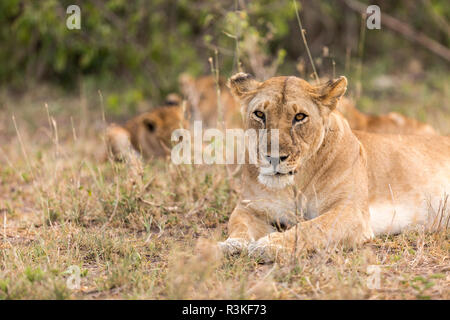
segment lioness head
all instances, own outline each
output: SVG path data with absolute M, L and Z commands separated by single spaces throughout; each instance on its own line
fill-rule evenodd
M 270 188 L 282 188 L 294 183 L 294 175 L 310 157 L 316 153 L 322 144 L 327 131 L 329 115 L 336 107 L 337 103 L 346 90 L 347 84 L 347 79 L 342 77 L 314 87 L 302 79 L 295 77 L 275 77 L 259 83 L 250 74 L 238 73 L 229 79 L 229 85 L 236 98 L 240 100 L 244 113 L 244 120 L 246 129 L 267 129 L 267 148 L 258 148 L 259 158 L 257 166 L 259 182 Z M 272 129 L 278 129 L 279 143 L 278 154 L 271 154 L 271 140 L 269 136 L 273 133 Z
M 140 152 L 143 156 L 147 158 L 164 156 L 170 153 L 170 149 L 172 144 L 171 137 L 173 131 L 181 127 L 187 128 L 188 124 L 184 117 L 183 110 L 180 104 L 181 100 L 177 95 L 168 95 L 168 99 L 163 106 L 156 108 L 149 112 L 144 113 L 130 120 L 126 123 L 125 127 L 130 133 L 131 142 L 134 148 Z
M 207 127 L 212 127 L 216 126 L 218 118 L 218 89 L 220 92 L 220 102 L 224 112 L 223 116 L 227 127 L 241 127 L 241 118 L 238 105 L 230 93 L 229 89 L 226 86 L 226 82 L 224 78 L 220 77 L 217 79 L 212 75 L 195 78 L 187 74 L 183 74 L 179 76 L 179 81 L 181 92 L 188 101 L 193 120 L 203 120 Z

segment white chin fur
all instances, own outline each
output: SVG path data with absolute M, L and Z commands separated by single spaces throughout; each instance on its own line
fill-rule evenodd
M 269 188 L 278 189 L 282 189 L 286 187 L 294 184 L 294 176 L 292 175 L 281 175 L 283 176 L 269 175 L 259 174 L 258 179 L 259 182 Z

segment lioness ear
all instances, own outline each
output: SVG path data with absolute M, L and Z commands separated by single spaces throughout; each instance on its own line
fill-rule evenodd
M 345 94 L 347 87 L 347 80 L 345 76 L 342 76 L 336 79 L 331 80 L 324 84 L 314 88 L 315 92 L 314 98 L 318 100 L 321 104 L 333 110 L 335 109 L 340 98 Z
M 169 93 L 171 94 L 168 94 L 164 102 L 165 105 L 168 106 L 176 106 L 181 104 L 182 100 L 182 99 L 178 94 L 174 93 Z
M 178 77 L 178 81 L 181 86 L 190 84 L 194 82 L 194 78 L 189 74 L 187 73 L 183 73 Z
M 231 77 L 228 81 L 227 85 L 231 90 L 232 94 L 238 99 L 242 99 L 252 94 L 258 87 L 260 83 L 254 79 L 252 75 L 244 73 L 237 73 Z
M 190 75 L 186 73 L 182 73 L 178 78 L 178 81 L 182 95 L 186 97 L 190 97 L 189 96 L 195 89 L 195 78 Z

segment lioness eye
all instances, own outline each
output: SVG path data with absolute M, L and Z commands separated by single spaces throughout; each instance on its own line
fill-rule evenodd
M 255 111 L 254 113 L 256 116 L 257 117 L 263 120 L 265 120 L 265 114 L 263 112 L 259 111 Z
M 299 113 L 295 115 L 295 121 L 299 122 L 300 121 L 304 120 L 307 116 L 307 115 L 303 113 Z

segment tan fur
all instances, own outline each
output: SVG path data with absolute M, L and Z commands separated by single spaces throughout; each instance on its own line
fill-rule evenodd
M 226 252 L 231 253 L 248 250 L 250 255 L 268 261 L 278 258 L 283 259 L 303 249 L 311 249 L 343 243 L 353 245 L 363 242 L 378 234 L 400 232 L 415 225 L 424 225 L 430 228 L 437 227 L 438 215 L 439 202 L 450 192 L 450 141 L 449 137 L 431 136 L 380 135 L 357 131 L 352 131 L 340 113 L 335 110 L 338 100 L 346 92 L 347 79 L 343 77 L 319 86 L 312 86 L 305 81 L 295 77 L 276 77 L 260 83 L 242 72 L 230 78 L 230 87 L 245 109 L 245 127 L 257 129 L 279 129 L 280 144 L 279 155 L 288 157 L 272 169 L 280 175 L 270 175 L 268 163 L 262 160 L 256 165 L 246 164 L 243 170 L 243 182 L 241 199 L 231 215 L 228 226 L 229 238 L 218 245 Z M 297 113 L 307 114 L 303 123 L 292 122 Z M 265 112 L 265 123 L 257 120 L 254 110 Z M 282 232 L 276 230 L 288 229 Z
M 126 160 L 133 151 L 133 147 L 131 141 L 130 132 L 124 128 L 116 124 L 112 124 L 107 127 L 106 133 L 106 143 L 110 152 L 115 160 L 121 161 L 122 160 Z
M 172 145 L 171 136 L 172 132 L 181 127 L 186 128 L 189 126 L 187 121 L 184 119 L 183 110 L 180 104 L 181 99 L 173 94 L 167 97 L 171 100 L 166 102 L 168 105 L 163 106 L 153 109 L 152 111 L 141 114 L 131 119 L 122 127 L 112 124 L 107 130 L 107 142 L 110 149 L 115 158 L 121 158 L 130 151 L 131 146 L 145 158 L 161 157 L 170 154 L 170 149 Z M 128 136 L 129 143 L 125 142 Z
M 353 130 L 358 130 L 376 133 L 403 134 L 415 134 L 420 135 L 437 134 L 437 132 L 429 125 L 407 117 L 395 112 L 391 112 L 384 115 L 370 115 L 360 112 L 355 106 L 354 102 L 347 98 L 343 97 L 340 101 L 337 108 L 344 116 Z
M 203 76 L 198 78 L 194 78 L 187 74 L 182 74 L 179 78 L 180 87 L 183 94 L 186 98 L 188 100 L 192 116 L 194 120 L 202 120 L 204 123 L 204 127 L 217 127 L 218 113 L 219 111 L 217 95 L 217 90 L 219 87 L 220 93 L 220 99 L 219 99 L 222 109 L 224 122 L 226 128 L 242 128 L 242 122 L 238 103 L 231 94 L 230 90 L 225 86 L 225 82 L 221 77 L 217 85 L 213 76 Z
M 181 90 L 187 99 L 185 106 L 185 112 L 188 116 L 184 118 L 182 107 L 182 99 L 176 94 L 169 94 L 166 99 L 165 105 L 143 114 L 137 116 L 128 121 L 123 128 L 113 124 L 107 129 L 106 137 L 109 148 L 116 160 L 123 159 L 130 151 L 129 144 L 146 158 L 159 157 L 168 155 L 172 146 L 171 137 L 173 130 L 180 128 L 180 123 L 183 122 L 183 128 L 189 128 L 189 123 L 186 118 L 193 120 L 203 120 L 203 128 L 214 127 L 218 126 L 218 111 L 217 86 L 213 76 L 206 76 L 195 79 L 187 74 L 182 74 L 179 79 Z M 220 94 L 220 102 L 223 112 L 225 128 L 242 128 L 242 122 L 239 110 L 239 105 L 231 94 L 228 88 L 224 85 L 224 81 L 220 78 L 219 82 Z M 151 133 L 147 124 L 153 124 L 155 131 Z M 127 135 L 130 143 L 127 144 Z
M 180 127 L 179 124 L 183 117 L 183 112 L 181 107 L 182 101 L 181 97 L 175 94 L 169 94 L 166 99 L 166 105 L 140 115 L 128 121 L 121 131 L 117 130 L 118 126 L 113 124 L 107 131 L 107 141 L 110 149 L 115 158 L 122 158 L 124 154 L 128 153 L 128 146 L 120 151 L 120 146 L 124 146 L 125 130 L 129 133 L 130 142 L 134 148 L 138 151 L 146 158 L 159 157 L 168 155 L 172 144 L 170 140 L 172 131 Z M 185 106 L 186 110 L 185 112 L 192 121 L 197 120 L 202 120 L 204 128 L 218 127 L 218 111 L 217 86 L 215 80 L 212 76 L 204 76 L 196 79 L 186 74 L 182 74 L 179 79 L 181 91 L 187 99 Z M 239 105 L 231 94 L 230 90 L 224 85 L 224 81 L 219 78 L 220 98 L 220 102 L 223 112 L 223 117 L 225 128 L 242 128 L 242 123 L 241 116 L 239 110 Z M 155 124 L 156 131 L 150 133 L 145 123 L 150 123 Z M 183 128 L 189 128 L 189 122 L 184 120 Z

